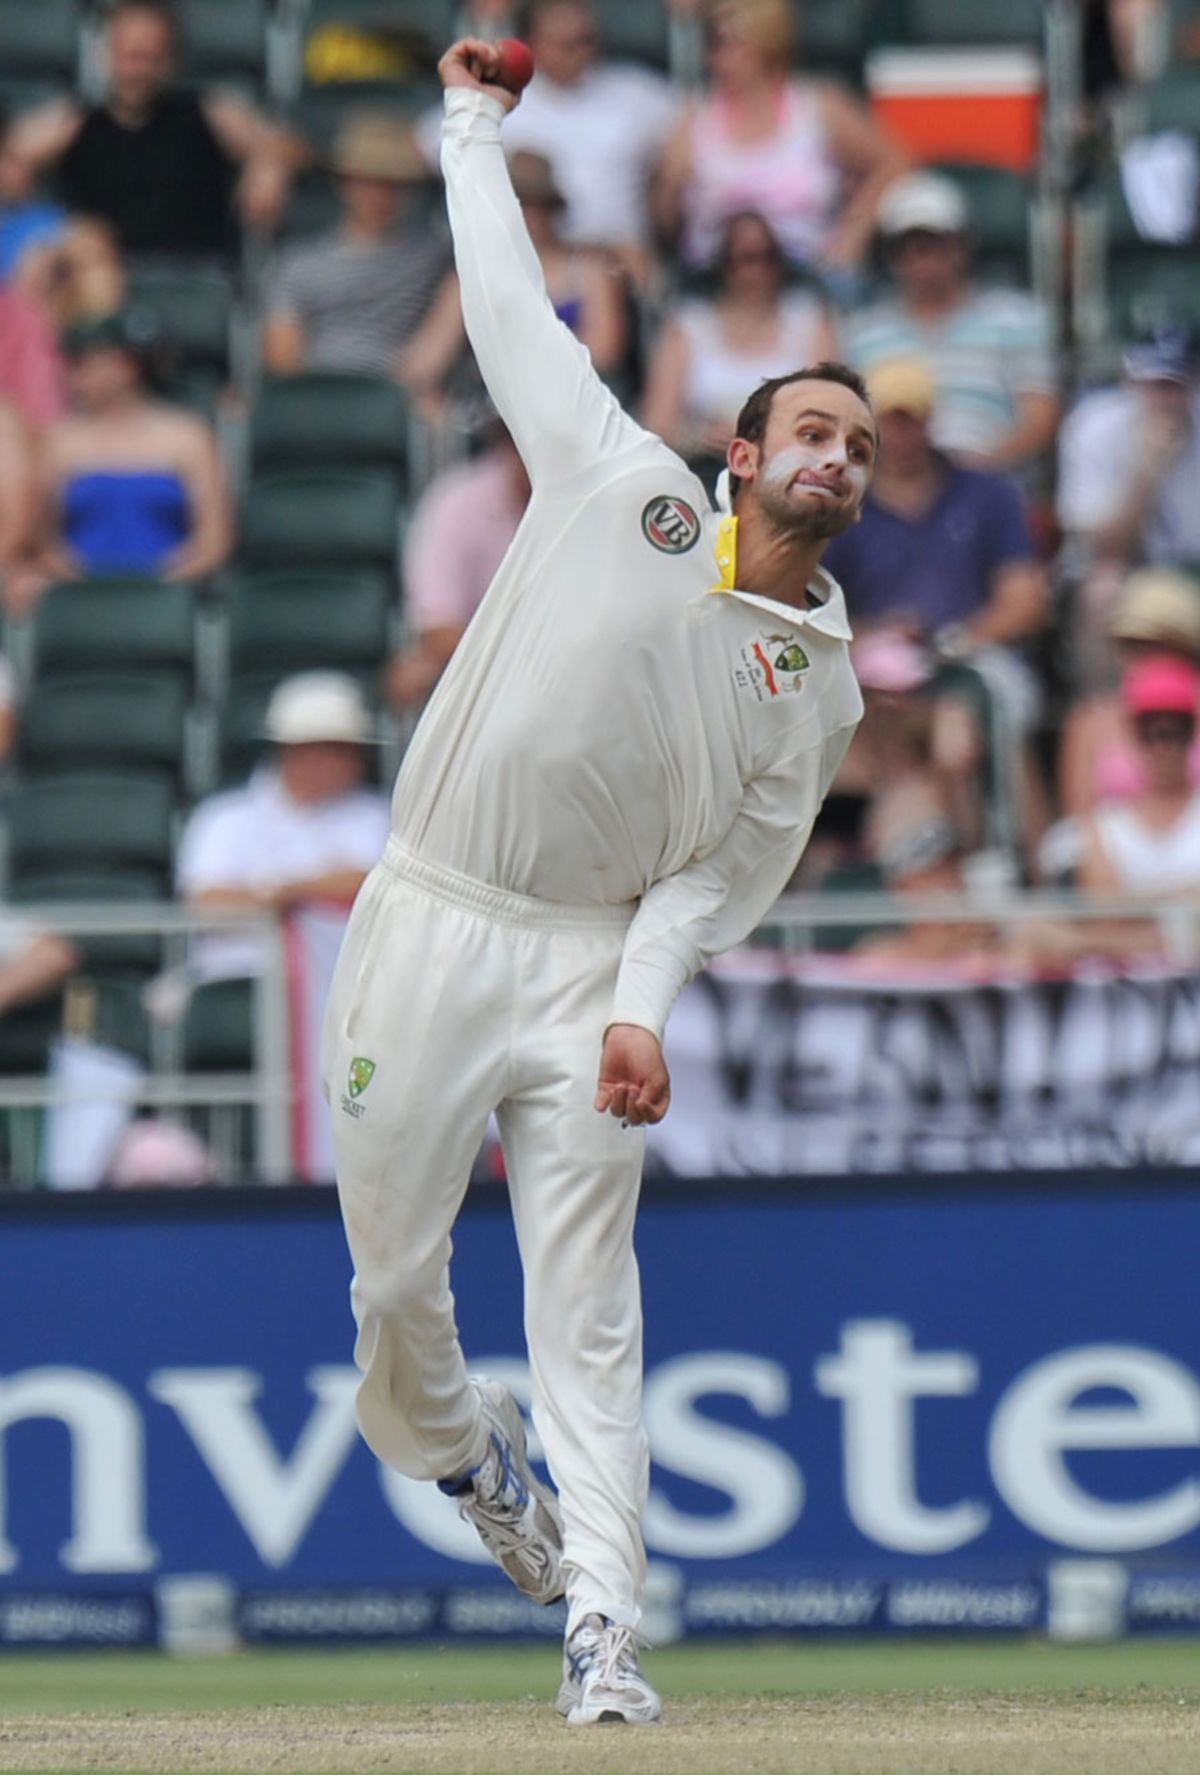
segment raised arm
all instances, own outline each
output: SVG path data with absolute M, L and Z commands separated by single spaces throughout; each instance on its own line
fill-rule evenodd
M 556 317 L 546 295 L 542 271 L 513 193 L 501 144 L 500 126 L 513 95 L 478 78 L 477 68 L 490 73 L 495 51 L 486 43 L 467 38 L 450 49 L 439 66 L 447 92 L 441 157 L 466 330 L 488 390 L 516 443 L 535 487 L 553 478 L 564 479 L 603 458 L 617 456 L 646 442 L 649 436 L 628 417 L 595 372 L 587 351 Z

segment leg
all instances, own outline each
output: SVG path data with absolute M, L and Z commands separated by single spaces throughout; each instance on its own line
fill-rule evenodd
M 489 1437 L 458 1343 L 449 1279 L 450 1237 L 491 1105 L 503 1088 L 509 987 L 503 947 L 487 922 L 424 895 L 380 869 L 366 883 L 352 916 L 332 988 L 325 1026 L 323 1069 L 334 1121 L 340 1200 L 355 1273 L 351 1296 L 359 1332 L 354 1358 L 364 1373 L 357 1402 L 363 1436 L 380 1460 L 410 1477 L 442 1480 L 482 1461 Z
M 524 971 L 519 1069 L 530 1082 L 500 1107 L 499 1120 L 525 1277 L 526 1329 L 535 1389 L 534 1414 L 560 1498 L 571 1631 L 591 1613 L 630 1629 L 637 1625 L 646 1566 L 639 1522 L 647 1488 L 648 1453 L 641 1421 L 642 1319 L 633 1232 L 643 1153 L 643 1135 L 592 1109 L 601 1038 L 620 951 L 620 935 L 555 932 L 525 938 L 541 950 Z

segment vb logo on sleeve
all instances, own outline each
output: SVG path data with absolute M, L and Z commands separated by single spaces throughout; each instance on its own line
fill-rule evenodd
M 673 555 L 681 555 L 689 551 L 699 539 L 701 528 L 699 516 L 690 504 L 678 496 L 664 495 L 652 499 L 642 511 L 641 526 L 643 534 L 653 547 L 661 552 Z

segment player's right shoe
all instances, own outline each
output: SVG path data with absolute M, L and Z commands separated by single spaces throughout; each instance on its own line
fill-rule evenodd
M 555 1707 L 571 1726 L 614 1724 L 652 1725 L 661 1719 L 662 1701 L 640 1669 L 635 1635 L 630 1628 L 618 1626 L 599 1614 L 587 1615 L 565 1642 L 562 1679 Z
M 510 1391 L 499 1382 L 472 1378 L 489 1431 L 488 1449 L 480 1465 L 457 1478 L 439 1481 L 439 1489 L 458 1500 L 460 1516 L 475 1527 L 485 1547 L 522 1593 L 546 1605 L 563 1597 L 561 1520 L 555 1495 L 538 1481 L 527 1458 L 525 1430 L 519 1409 Z

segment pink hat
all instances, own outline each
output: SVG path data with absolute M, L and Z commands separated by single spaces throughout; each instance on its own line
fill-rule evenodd
M 1133 715 L 1164 712 L 1188 714 L 1195 717 L 1200 699 L 1200 673 L 1189 663 L 1177 657 L 1168 655 L 1154 655 L 1131 666 L 1121 680 L 1121 700 L 1126 710 Z

